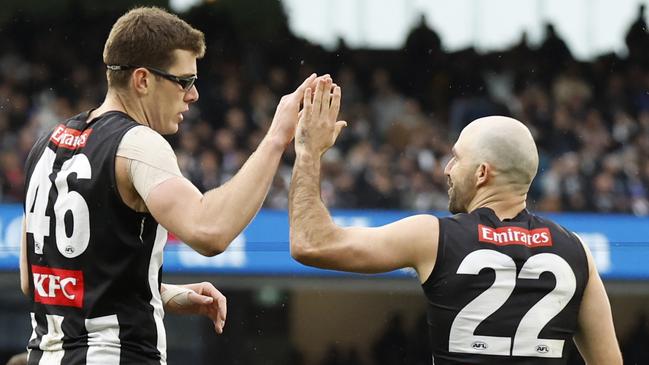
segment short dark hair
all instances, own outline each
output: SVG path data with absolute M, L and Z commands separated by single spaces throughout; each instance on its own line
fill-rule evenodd
M 103 60 L 106 65 L 149 66 L 165 70 L 175 62 L 173 51 L 178 49 L 193 52 L 197 58 L 202 58 L 206 50 L 204 35 L 201 31 L 194 28 L 177 16 L 157 7 L 139 7 L 131 10 L 119 18 L 113 26 L 104 47 Z M 132 72 L 107 70 L 108 88 L 126 88 Z

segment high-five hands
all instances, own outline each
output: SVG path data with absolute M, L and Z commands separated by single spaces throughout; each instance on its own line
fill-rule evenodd
M 306 89 L 314 87 L 317 79 L 315 73 L 309 76 L 295 91 L 282 97 L 278 105 L 270 127 L 267 134 L 277 139 L 285 148 L 294 137 L 298 120 L 298 112 L 302 98 Z
M 300 114 L 296 135 L 296 140 L 295 144 L 296 154 L 309 153 L 319 158 L 322 154 L 334 144 L 343 127 L 348 124 L 344 121 L 338 121 L 337 119 L 340 108 L 341 98 L 341 88 L 333 83 L 330 77 L 327 76 L 316 79 L 315 92 L 312 87 L 308 87 L 304 90 L 303 99 L 303 108 Z

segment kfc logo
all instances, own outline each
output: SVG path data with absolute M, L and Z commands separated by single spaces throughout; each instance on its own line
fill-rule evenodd
M 68 149 L 73 150 L 80 148 L 85 147 L 88 137 L 92 133 L 92 129 L 88 129 L 82 132 L 71 128 L 68 128 L 64 125 L 60 124 L 55 130 L 52 135 L 50 139 L 53 143 L 59 147 Z
M 36 265 L 32 265 L 32 272 L 34 288 L 34 301 L 48 305 L 68 306 L 81 308 L 83 306 L 84 288 L 83 272 L 78 270 L 70 270 L 50 268 Z
M 529 247 L 539 247 L 552 246 L 553 244 L 552 237 L 549 228 L 541 228 L 529 230 L 518 227 L 507 227 L 493 228 L 482 225 L 478 225 L 478 238 L 480 242 L 491 243 L 499 246 L 512 245 L 521 245 Z

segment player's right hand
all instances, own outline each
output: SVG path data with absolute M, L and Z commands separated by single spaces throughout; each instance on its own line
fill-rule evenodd
M 275 138 L 285 147 L 289 144 L 294 137 L 298 121 L 298 114 L 303 95 L 306 89 L 310 87 L 313 88 L 316 80 L 316 73 L 309 76 L 294 92 L 283 96 L 278 105 L 270 127 L 267 133 L 268 137 Z

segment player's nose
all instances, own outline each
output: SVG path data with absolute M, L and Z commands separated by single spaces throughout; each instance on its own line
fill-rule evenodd
M 199 93 L 195 84 L 185 93 L 185 96 L 184 101 L 188 103 L 192 103 L 197 101 L 199 98 Z

